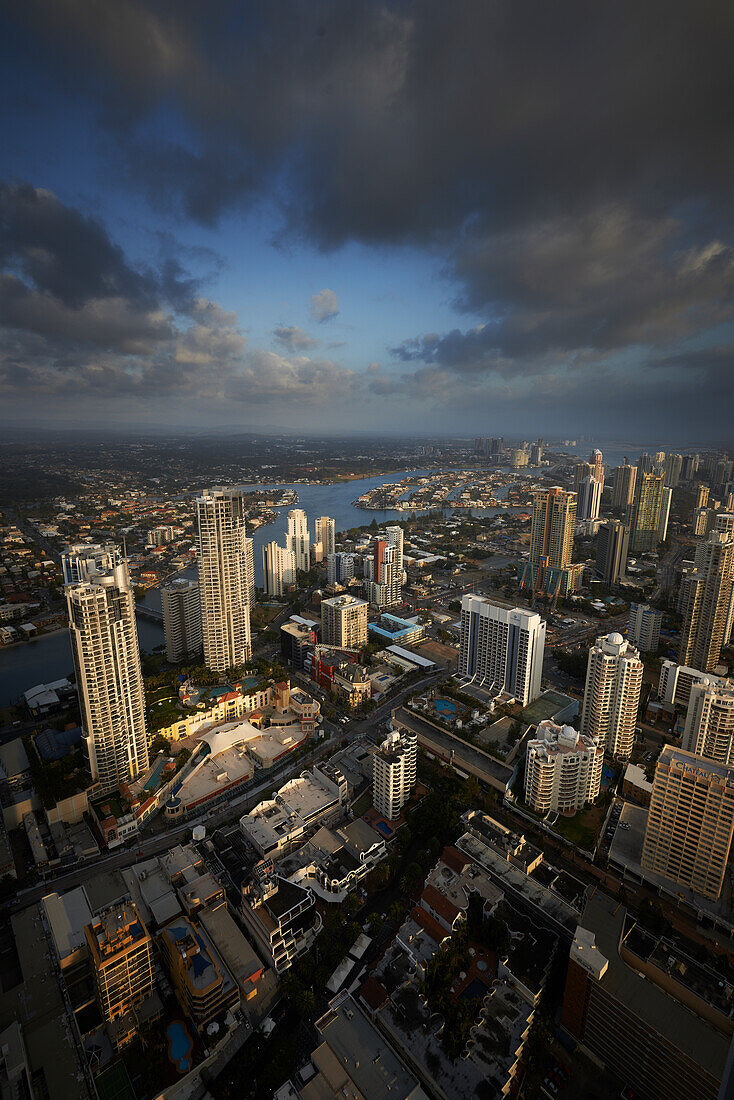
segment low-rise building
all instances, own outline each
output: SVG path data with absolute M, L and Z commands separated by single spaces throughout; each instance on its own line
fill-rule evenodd
M 246 840 L 266 859 L 287 852 L 298 841 L 303 841 L 309 831 L 318 824 L 339 816 L 345 807 L 348 797 L 348 783 L 342 772 L 328 763 L 314 766 L 280 788 L 274 798 L 261 802 L 240 819 L 240 827 Z
M 292 965 L 294 959 L 306 952 L 322 927 L 322 920 L 316 908 L 314 895 L 308 887 L 294 883 L 274 872 L 272 861 L 262 861 L 242 886 L 241 916 L 258 949 L 279 974 Z

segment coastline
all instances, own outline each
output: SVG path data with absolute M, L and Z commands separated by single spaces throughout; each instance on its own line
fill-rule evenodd
M 60 633 L 68 632 L 68 626 L 60 626 L 53 629 L 39 633 L 29 638 L 19 640 L 0 646 L 0 652 L 7 651 L 20 646 L 25 646 Z

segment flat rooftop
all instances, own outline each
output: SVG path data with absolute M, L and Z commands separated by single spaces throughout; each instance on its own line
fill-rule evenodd
M 45 911 L 58 955 L 63 964 L 63 960 L 80 948 L 86 945 L 85 927 L 94 920 L 84 888 L 79 886 L 65 894 L 52 893 L 45 896 L 41 903 Z
M 184 805 L 189 805 L 203 799 L 214 797 L 218 792 L 235 783 L 248 781 L 254 774 L 254 766 L 242 746 L 234 746 L 214 756 L 209 756 L 188 775 L 184 779 L 177 793 Z
M 579 923 L 581 927 L 594 934 L 597 949 L 607 959 L 609 966 L 598 984 L 637 1016 L 648 1027 L 662 1035 L 674 1046 L 715 1077 L 721 1078 L 725 1067 L 731 1037 L 724 1035 L 626 964 L 618 954 L 626 915 L 625 907 L 597 890 L 588 897 Z
M 466 769 L 483 781 L 504 792 L 512 777 L 513 770 L 485 753 L 427 722 L 403 707 L 398 707 L 393 713 L 395 720 L 409 730 L 417 734 L 422 745 L 446 758 L 453 755 L 453 762 L 456 767 Z
M 616 830 L 609 849 L 609 859 L 612 865 L 640 881 L 645 881 L 678 900 L 683 901 L 698 914 L 707 914 L 731 930 L 734 925 L 734 914 L 727 900 L 732 896 L 732 871 L 727 867 L 721 897 L 715 902 L 670 879 L 642 868 L 641 859 L 648 814 L 648 808 L 624 802 Z

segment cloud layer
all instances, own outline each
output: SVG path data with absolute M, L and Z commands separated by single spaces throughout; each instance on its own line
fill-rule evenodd
M 392 364 L 362 375 L 311 356 L 320 342 L 286 318 L 272 333 L 274 352 L 248 348 L 236 319 L 202 297 L 201 288 L 176 260 L 133 266 L 100 226 L 38 188 L 3 188 L 1 320 L 6 329 L 6 372 L 16 378 L 64 378 L 75 359 L 86 384 L 175 385 L 206 385 L 221 395 L 251 393 L 254 400 L 365 392 L 414 410 L 450 408 L 476 421 L 494 411 L 586 417 L 611 427 L 621 417 L 620 394 L 633 403 L 657 398 L 647 416 L 684 427 L 692 415 L 713 434 L 730 431 L 721 398 L 729 381 L 722 365 L 731 361 L 734 279 L 732 212 L 734 67 L 731 58 L 734 7 L 711 0 L 590 4 L 585 0 L 514 4 L 461 0 L 453 4 L 274 0 L 254 7 L 227 0 L 209 7 L 177 1 L 28 0 L 14 14 L 64 88 L 98 106 L 96 126 L 115 153 L 126 186 L 168 215 L 215 227 L 223 214 L 265 204 L 277 211 L 279 241 L 300 241 L 324 252 L 354 242 L 376 249 L 417 248 L 442 272 L 458 323 L 429 333 L 410 324 L 391 345 Z M 340 311 L 336 293 L 325 288 L 311 298 L 311 321 L 325 324 Z

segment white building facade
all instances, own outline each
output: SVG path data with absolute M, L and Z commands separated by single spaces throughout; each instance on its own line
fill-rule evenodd
M 322 549 L 322 558 L 327 558 L 335 553 L 335 522 L 333 518 L 325 516 L 317 518 L 315 522 L 315 543 L 321 543 Z
M 525 706 L 540 695 L 546 624 L 538 614 L 520 608 L 510 609 L 498 606 L 485 597 L 470 594 L 462 597 L 460 651 L 458 669 L 460 674 L 510 693 Z
M 570 726 L 560 726 L 550 720 L 545 720 L 538 725 L 536 738 L 528 742 L 524 786 L 526 803 L 537 813 L 557 812 L 566 815 L 572 815 L 597 798 L 601 785 L 604 751 L 596 738 L 585 737 Z
M 609 755 L 623 759 L 630 757 L 634 743 L 637 716 L 643 673 L 643 665 L 637 650 L 617 632 L 598 638 L 589 653 L 580 732 L 588 738 L 594 738 Z
M 293 553 L 296 569 L 307 573 L 311 568 L 310 554 L 310 537 L 308 528 L 306 512 L 301 509 L 291 509 L 288 514 L 288 527 L 286 537 L 286 548 Z
M 296 580 L 296 574 L 295 557 L 292 551 L 284 548 L 275 541 L 271 541 L 262 547 L 264 591 L 266 595 L 274 597 L 282 597 L 286 591 L 294 585 Z
M 373 756 L 373 807 L 389 821 L 397 818 L 415 786 L 417 775 L 417 736 L 406 731 L 396 732 L 390 734 Z
M 697 756 L 702 756 L 728 766 L 734 765 L 734 681 L 705 677 L 691 686 L 682 744 L 683 749 Z
M 84 735 L 83 744 L 90 772 L 105 793 L 114 791 L 123 783 L 129 783 L 148 767 L 148 755 L 145 701 L 135 616 L 135 602 L 126 563 L 121 560 L 112 567 L 90 575 L 90 579 L 67 585 L 66 596 L 71 638 Z

